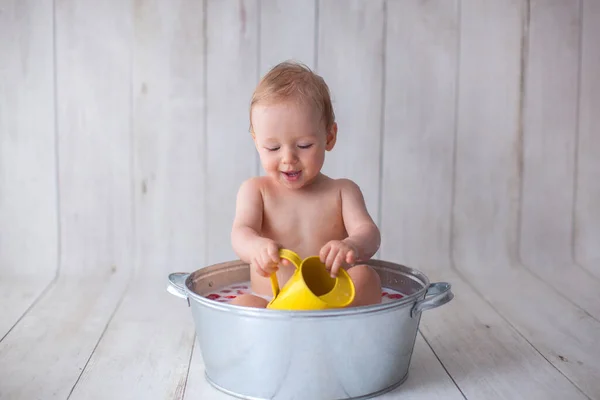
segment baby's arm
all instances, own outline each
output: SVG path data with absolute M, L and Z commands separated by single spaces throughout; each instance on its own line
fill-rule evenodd
M 367 210 L 363 195 L 358 185 L 350 180 L 344 180 L 341 191 L 342 203 L 342 214 L 344 223 L 349 236 L 343 241 L 354 247 L 358 252 L 354 257 L 356 261 L 370 259 L 377 251 L 380 245 L 380 232 Z
M 262 223 L 262 210 L 263 205 L 260 190 L 258 183 L 255 179 L 250 179 L 242 183 L 238 191 L 236 202 L 236 210 L 231 235 L 232 244 L 234 252 L 245 262 L 251 262 L 253 244 L 261 238 L 259 234 Z
M 277 264 L 280 260 L 279 255 L 279 246 L 273 241 L 267 238 L 262 237 L 259 233 L 262 225 L 263 209 L 263 202 L 258 179 L 254 178 L 246 181 L 241 185 L 237 195 L 236 204 L 236 212 L 231 233 L 231 238 L 233 250 L 241 260 L 250 264 L 257 272 L 263 276 L 267 276 L 276 270 Z

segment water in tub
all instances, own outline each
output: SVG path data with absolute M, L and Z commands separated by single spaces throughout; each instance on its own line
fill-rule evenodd
M 238 296 L 243 294 L 250 293 L 250 282 L 246 282 L 242 283 L 237 283 L 216 290 L 208 294 L 206 297 L 214 301 L 227 303 L 234 299 Z M 400 299 L 404 297 L 403 293 L 383 287 L 381 296 L 382 298 L 382 303 L 385 303 Z

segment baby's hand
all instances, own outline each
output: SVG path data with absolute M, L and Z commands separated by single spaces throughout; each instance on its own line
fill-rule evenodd
M 275 242 L 266 238 L 261 238 L 255 247 L 254 254 L 251 258 L 250 262 L 250 266 L 256 270 L 258 274 L 264 277 L 268 277 L 278 270 L 278 265 L 280 261 L 284 265 L 288 265 L 288 261 L 284 259 L 282 261 L 279 256 L 279 250 L 280 246 Z
M 334 240 L 327 243 L 321 250 L 319 255 L 322 262 L 325 263 L 326 267 L 331 270 L 331 276 L 336 277 L 340 267 L 344 265 L 349 265 L 355 262 L 358 255 L 358 251 L 355 246 L 347 242 L 336 240 Z

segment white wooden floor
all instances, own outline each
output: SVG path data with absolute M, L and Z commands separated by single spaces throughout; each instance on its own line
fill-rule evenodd
M 340 130 L 337 149 L 327 156 L 325 173 L 357 180 L 383 235 L 379 258 L 418 268 L 435 281 L 451 282 L 456 297 L 449 305 L 424 312 L 407 383 L 381 399 L 600 399 L 600 261 L 600 18 L 600 1 L 594 0 L 347 0 L 138 0 L 0 0 L 0 399 L 227 399 L 205 383 L 189 307 L 165 291 L 169 272 L 188 271 L 232 258 L 229 236 L 235 195 L 241 181 L 259 170 L 248 135 L 247 104 L 257 79 L 275 62 L 297 57 L 322 74 L 332 89 Z
M 194 347 L 194 332 L 191 314 L 186 302 L 167 293 L 163 281 L 146 281 L 119 275 L 87 282 L 62 280 L 31 286 L 31 282 L 19 282 L 2 288 L 2 340 L 0 344 L 0 399 L 226 399 L 230 397 L 215 390 L 205 380 L 203 363 L 198 349 Z M 456 296 L 451 303 L 423 314 L 407 383 L 380 399 L 600 399 L 600 347 L 595 342 L 600 336 L 599 309 L 600 280 L 578 266 L 571 266 L 572 272 L 585 275 L 591 284 L 580 289 L 579 297 L 593 299 L 596 307 L 581 307 L 574 297 L 554 289 L 523 266 L 509 264 L 493 279 L 480 278 L 468 270 L 443 265 L 447 271 L 432 271 L 433 278 L 452 282 Z M 30 303 L 34 305 L 27 311 L 22 306 Z

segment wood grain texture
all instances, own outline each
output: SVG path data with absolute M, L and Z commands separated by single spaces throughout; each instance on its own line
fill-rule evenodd
M 367 2 L 361 1 L 319 1 L 318 52 L 316 64 L 317 72 L 324 78 L 332 93 L 332 100 L 338 126 L 337 142 L 333 150 L 326 157 L 323 172 L 333 178 L 348 178 L 354 180 L 360 187 L 364 195 L 368 210 L 375 221 L 378 217 L 380 141 L 381 137 L 381 119 L 383 80 L 384 26 L 385 22 L 384 1 L 375 0 Z
M 67 275 L 104 277 L 129 271 L 132 266 L 133 231 L 131 149 L 131 24 L 132 20 L 131 3 L 127 1 L 111 0 L 98 5 L 93 1 L 64 0 L 56 3 L 56 44 L 60 198 L 61 232 L 61 274 Z
M 204 266 L 204 122 L 204 63 L 203 2 L 180 0 L 175 2 L 147 1 L 135 8 L 134 111 L 134 136 L 136 168 L 136 229 L 138 246 L 135 256 L 137 268 L 134 280 L 101 341 L 95 350 L 70 399 L 135 398 L 180 398 L 185 385 L 194 335 L 194 330 L 187 302 L 172 296 L 165 289 L 168 273 L 175 271 L 192 271 Z
M 433 281 L 451 282 L 456 296 L 451 303 L 424 313 L 421 322 L 421 331 L 466 398 L 500 399 L 528 397 L 585 398 L 557 371 L 458 275 L 452 270 L 449 256 L 450 214 L 452 195 L 455 106 L 459 28 L 458 2 L 438 1 L 425 2 L 389 2 L 388 35 L 386 53 L 387 64 L 382 199 L 382 258 L 420 269 Z M 531 373 L 538 372 L 533 379 Z M 398 167 L 399 159 L 403 168 Z
M 210 399 L 213 400 L 231 400 L 232 397 L 216 389 L 209 384 L 205 377 L 205 367 L 200 348 L 197 340 L 195 340 L 190 365 L 187 383 L 184 394 L 183 400 Z
M 450 211 L 452 200 L 452 176 L 458 41 L 457 1 L 436 1 L 424 3 L 389 2 L 388 7 L 386 61 L 386 92 L 382 163 L 382 243 L 381 249 L 388 259 L 427 271 L 443 268 L 448 265 L 450 223 Z
M 525 76 L 525 86 L 523 150 L 523 170 L 520 255 L 523 263 L 541 279 L 561 291 L 570 292 L 569 299 L 600 320 L 600 282 L 574 263 L 572 244 L 573 211 L 574 183 L 576 172 L 575 156 L 577 137 L 577 119 L 580 35 L 581 24 L 579 2 L 556 1 L 533 1 L 531 5 Z
M 238 2 L 226 2 L 215 0 L 207 0 L 207 69 L 206 73 L 207 95 L 206 161 L 207 165 L 206 207 L 207 263 L 212 264 L 237 258 L 231 246 L 230 234 L 234 216 L 236 195 L 241 183 L 255 174 L 258 157 L 249 130 L 249 107 L 252 93 L 258 80 L 258 63 L 257 59 L 258 37 L 258 2 L 254 0 L 242 0 Z
M 588 396 L 595 397 L 600 391 L 597 361 L 600 357 L 600 349 L 592 343 L 600 334 L 600 323 L 567 299 L 565 295 L 553 289 L 520 267 L 515 255 L 515 248 L 518 216 L 519 160 L 520 137 L 517 108 L 520 84 L 519 67 L 521 60 L 521 39 L 524 3 L 484 3 L 473 1 L 462 1 L 461 69 L 459 95 L 454 223 L 454 254 L 457 268 L 464 273 L 480 294 L 499 312 L 545 357 Z
M 19 277 L 12 276 L 8 279 L 4 274 L 0 278 L 0 342 L 26 313 L 29 308 L 33 306 L 38 299 L 43 296 L 44 290 L 50 287 L 53 282 L 48 278 L 32 278 L 27 276 Z
M 452 381 L 438 360 L 421 335 L 417 334 L 407 381 L 400 387 L 388 393 L 377 397 L 377 399 L 384 400 L 400 400 L 409 399 L 413 400 L 430 399 L 463 399 L 465 398 L 460 391 Z
M 575 173 L 575 149 L 577 130 L 577 110 L 579 55 L 579 2 L 552 1 L 531 1 L 527 49 L 525 59 L 523 130 L 523 185 L 521 219 L 521 258 L 526 265 L 541 265 L 546 271 L 572 263 L 571 238 L 573 199 L 573 184 Z
M 58 266 L 58 220 L 57 207 L 54 96 L 53 23 L 51 1 L 35 2 L 31 1 L 3 0 L 0 5 L 0 145 L 0 341 L 55 277 Z
M 260 5 L 260 62 L 259 72 L 262 77 L 272 67 L 285 60 L 292 59 L 304 63 L 310 68 L 314 68 L 315 62 L 316 8 L 316 1 L 296 0 L 261 0 Z
M 103 399 L 109 398 L 118 399 L 167 399 L 181 398 L 186 382 L 194 336 L 194 328 L 190 310 L 185 300 L 177 298 L 166 292 L 164 282 L 154 282 L 131 286 L 86 367 L 70 398 L 74 400 Z
M 0 135 L 0 275 L 5 276 L 33 276 L 49 278 L 54 276 L 57 268 L 57 211 L 54 100 L 53 29 L 51 1 L 38 2 L 13 0 L 1 2 L 0 25 Z
M 164 282 L 168 273 L 178 271 L 190 272 L 205 266 L 206 257 L 205 202 L 208 191 L 205 184 L 206 161 L 205 134 L 205 47 L 203 2 L 184 0 L 168 2 L 154 0 L 136 4 L 134 26 L 135 32 L 133 70 L 133 141 L 135 177 L 136 278 Z
M 0 344 L 0 399 L 66 399 L 77 381 L 108 323 L 123 293 L 125 282 L 117 276 L 106 279 L 90 281 L 66 278 L 60 279 L 32 309 L 21 320 Z M 101 391 L 106 389 L 101 384 Z
M 519 166 L 520 141 L 519 126 L 520 79 L 523 13 L 525 8 L 525 1 L 485 2 L 466 0 L 461 2 L 460 86 L 457 100 L 458 134 L 457 133 L 454 221 L 454 253 L 458 263 L 472 266 L 483 274 L 494 270 L 497 265 L 509 265 L 516 257 L 516 244 L 517 220 L 520 185 Z M 486 263 L 484 268 L 480 267 L 482 262 Z
M 425 312 L 421 322 L 421 331 L 454 380 L 468 399 L 530 399 L 534 398 L 567 399 L 583 399 L 587 398 L 564 376 L 537 351 L 537 344 L 533 345 L 508 321 L 492 306 L 482 299 L 481 294 L 474 290 L 464 279 L 453 272 L 436 271 L 428 275 L 435 281 L 450 282 L 456 295 L 452 302 L 437 309 Z M 503 285 L 504 292 L 512 294 L 515 289 Z
M 600 278 L 600 218 L 600 157 L 600 127 L 600 63 L 600 50 L 597 40 L 600 35 L 600 4 L 594 0 L 582 0 L 582 19 L 581 70 L 579 110 L 579 137 L 576 192 L 575 235 L 575 246 L 576 258 L 590 271 L 597 277 Z
M 131 266 L 132 233 L 130 147 L 130 64 L 131 13 L 127 3 L 116 0 L 100 4 L 92 1 L 63 1 L 55 3 L 58 126 L 61 233 L 61 275 L 57 282 L 19 322 L 0 344 L 0 398 L 24 398 L 65 399 L 78 379 L 121 298 Z

